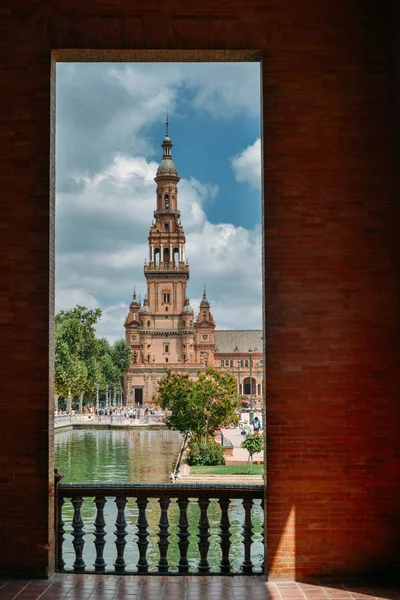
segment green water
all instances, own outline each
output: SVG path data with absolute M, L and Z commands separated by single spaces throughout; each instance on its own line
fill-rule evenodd
M 166 483 L 175 463 L 182 441 L 180 434 L 166 430 L 142 430 L 78 430 L 59 432 L 55 435 L 55 464 L 64 474 L 63 482 Z M 231 524 L 231 547 L 230 556 L 234 569 L 238 570 L 243 559 L 242 529 L 244 513 L 240 500 L 232 500 L 229 510 L 229 517 Z M 127 526 L 126 546 L 124 555 L 128 570 L 135 571 L 139 556 L 136 541 L 136 526 L 138 511 L 135 499 L 129 499 L 125 511 Z M 84 522 L 85 542 L 83 556 L 88 570 L 92 570 L 95 558 L 94 535 L 94 524 L 96 513 L 93 499 L 85 498 L 82 508 L 82 517 Z M 149 535 L 148 559 L 152 572 L 157 570 L 158 555 L 157 536 L 160 509 L 157 499 L 151 499 L 146 510 Z M 104 555 L 108 570 L 112 570 L 116 555 L 114 534 L 117 509 L 113 498 L 108 498 L 105 509 L 106 532 Z M 210 549 L 208 558 L 213 571 L 217 571 L 221 555 L 218 535 L 219 531 L 220 509 L 216 501 L 211 501 L 208 513 L 211 528 Z M 197 528 L 200 512 L 197 502 L 193 498 L 188 508 L 190 540 L 188 558 L 192 571 L 196 570 L 199 558 L 197 543 Z M 168 515 L 170 526 L 168 557 L 171 570 L 176 570 L 179 557 L 177 538 L 179 510 L 175 500 L 171 500 Z M 63 508 L 64 534 L 63 556 L 67 569 L 71 569 L 75 558 L 72 542 L 72 528 L 73 506 L 67 499 Z M 257 570 L 261 567 L 263 549 L 261 531 L 263 517 L 259 501 L 255 501 L 253 512 L 254 535 L 252 549 L 252 560 Z

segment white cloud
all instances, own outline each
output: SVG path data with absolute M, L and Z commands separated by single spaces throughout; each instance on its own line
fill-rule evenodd
M 103 310 L 103 316 L 97 332 L 113 341 L 124 334 L 123 323 L 135 284 L 138 294 L 145 295 L 144 261 L 148 256 L 147 237 L 155 206 L 155 185 L 153 181 L 157 165 L 140 157 L 130 158 L 119 154 L 103 171 L 80 179 L 80 191 L 57 194 L 57 225 L 68 233 L 58 244 L 57 253 L 56 308 L 71 308 L 78 303 L 91 307 L 100 306 Z M 249 230 L 226 223 L 213 224 L 207 220 L 203 207 L 209 198 L 217 196 L 218 190 L 215 186 L 192 179 L 180 180 L 178 202 L 187 239 L 187 255 L 192 276 L 187 289 L 193 308 L 197 312 L 204 282 L 207 286 L 207 292 L 218 328 L 261 328 L 261 275 L 260 270 L 261 238 L 260 229 Z
M 90 309 L 93 309 L 99 307 L 99 303 L 93 295 L 81 289 L 67 288 L 59 287 L 61 288 L 57 288 L 56 299 L 56 311 L 65 310 L 72 308 L 77 305 L 85 306 Z
M 117 339 L 124 337 L 124 329 L 123 325 L 127 314 L 129 310 L 129 304 L 125 303 L 119 303 L 108 306 L 103 309 L 101 318 L 97 326 L 97 333 L 98 337 L 105 337 L 112 343 Z
M 196 110 L 209 112 L 216 118 L 230 119 L 240 114 L 258 118 L 260 107 L 259 65 L 246 63 L 164 63 L 161 70 L 158 64 L 138 65 L 126 65 L 111 69 L 111 74 L 135 99 L 135 105 L 144 108 L 148 118 L 155 122 L 165 115 L 167 110 L 174 112 L 178 102 L 178 97 L 184 89 L 190 92 L 192 105 Z M 143 113 L 143 109 L 138 112 Z
M 260 139 L 257 139 L 253 144 L 249 146 L 239 154 L 232 158 L 231 163 L 237 181 L 241 182 L 245 182 L 257 189 L 261 189 L 261 146 Z

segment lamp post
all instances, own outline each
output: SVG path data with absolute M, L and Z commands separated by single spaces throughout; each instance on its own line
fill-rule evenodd
M 99 408 L 99 384 L 97 383 L 95 384 L 96 392 L 96 409 L 98 412 Z
M 240 372 L 241 360 L 238 360 L 237 362 L 238 378 L 238 389 L 237 387 L 238 401 L 240 398 Z
M 123 388 L 121 384 L 121 381 L 119 385 L 120 387 L 120 405 L 121 407 L 124 406 L 124 401 Z
M 250 424 L 254 423 L 253 422 L 253 411 L 252 392 L 252 353 L 255 351 L 250 347 L 248 351 L 250 356 L 250 416 L 249 414 L 250 420 Z

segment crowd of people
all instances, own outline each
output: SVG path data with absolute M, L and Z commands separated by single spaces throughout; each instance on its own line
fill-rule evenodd
M 146 407 L 144 408 L 140 406 L 136 407 L 129 407 L 125 406 L 119 407 L 110 406 L 100 407 L 92 406 L 88 407 L 84 406 L 82 414 L 83 416 L 96 417 L 115 417 L 129 419 L 139 419 L 142 417 L 157 416 L 159 417 L 164 415 L 163 411 L 157 411 L 151 407 Z M 67 410 L 57 412 L 60 415 L 68 415 L 69 411 Z M 79 414 L 79 410 L 71 409 L 71 415 L 75 415 Z

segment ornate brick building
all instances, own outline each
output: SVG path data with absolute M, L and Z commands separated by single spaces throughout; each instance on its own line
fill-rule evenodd
M 147 292 L 143 302 L 138 299 L 135 291 L 125 323 L 126 339 L 132 350 L 131 366 L 126 375 L 125 387 L 129 404 L 151 405 L 157 389 L 157 382 L 165 373 L 165 367 L 196 377 L 197 371 L 205 369 L 208 365 L 224 371 L 231 371 L 237 379 L 239 395 L 250 395 L 250 381 L 252 380 L 252 394 L 256 403 L 262 400 L 263 374 L 262 330 L 217 330 L 205 288 L 198 312 L 196 316 L 188 300 L 187 287 L 190 272 L 188 261 L 185 257 L 185 236 L 178 208 L 178 187 L 179 177 L 171 153 L 172 143 L 168 133 L 168 120 L 166 134 L 162 144 L 163 154 L 155 179 L 157 185 L 155 219 L 149 231 L 149 262 L 145 261 L 144 272 L 147 283 Z

